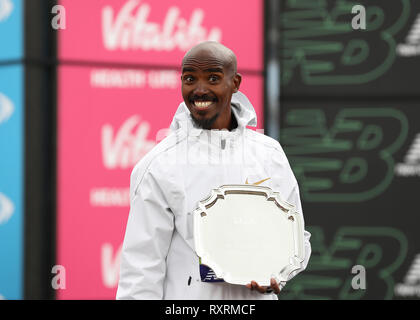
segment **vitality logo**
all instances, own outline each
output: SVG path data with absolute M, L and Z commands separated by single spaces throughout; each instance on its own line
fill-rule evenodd
M 149 134 L 150 124 L 146 121 L 140 121 L 140 118 L 137 114 L 129 118 L 125 121 L 114 135 L 114 128 L 109 124 L 105 124 L 102 128 L 101 136 L 102 152 L 104 166 L 108 169 L 126 169 L 131 168 L 146 154 L 157 144 L 153 141 L 147 139 Z
M 398 163 L 395 167 L 395 173 L 397 176 L 404 177 L 420 176 L 420 132 L 415 137 L 411 145 L 404 158 L 404 162 Z
M 102 30 L 104 46 L 108 50 L 141 50 L 148 51 L 152 50 L 159 51 L 171 51 L 177 49 L 183 51 L 187 50 L 195 44 L 207 40 L 220 41 L 222 36 L 220 29 L 215 27 L 208 30 L 202 24 L 206 13 L 200 9 L 193 9 L 189 21 L 181 16 L 181 11 L 179 7 L 175 6 L 171 6 L 168 10 L 164 20 L 161 24 L 149 21 L 152 9 L 150 5 L 139 0 L 131 0 L 126 2 L 119 12 L 114 14 L 114 9 L 110 6 L 106 6 L 102 12 Z
M 112 244 L 108 243 L 104 243 L 101 247 L 101 263 L 102 281 L 104 286 L 108 288 L 114 288 L 118 286 L 119 274 L 122 250 L 122 244 L 114 250 Z

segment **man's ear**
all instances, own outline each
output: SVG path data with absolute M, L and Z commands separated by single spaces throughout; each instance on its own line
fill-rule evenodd
M 236 73 L 233 79 L 234 85 L 234 90 L 233 92 L 235 93 L 239 91 L 240 86 L 242 78 L 242 76 L 238 73 Z

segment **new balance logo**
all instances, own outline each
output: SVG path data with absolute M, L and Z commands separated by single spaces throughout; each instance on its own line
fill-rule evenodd
M 397 53 L 401 56 L 407 57 L 420 55 L 420 13 L 419 13 L 416 18 L 406 38 L 406 43 L 404 44 L 398 44 L 397 49 Z
M 404 280 L 406 284 L 407 283 L 413 285 L 419 283 L 420 285 L 420 254 L 417 254 L 414 261 L 411 266 Z
M 417 134 L 414 141 L 411 146 L 405 158 L 405 162 L 408 163 L 414 164 L 415 163 L 419 163 L 420 157 L 420 134 Z
M 404 283 L 400 283 L 395 286 L 394 290 L 396 296 L 400 296 L 405 297 L 415 296 L 420 297 L 420 254 L 417 254 L 414 258 L 414 260 L 411 265 L 404 279 Z
M 217 279 L 217 277 L 213 270 L 210 269 L 206 276 L 204 281 L 209 281 Z
M 201 264 L 201 258 L 199 267 L 200 269 L 200 273 L 201 281 L 204 282 L 224 282 L 224 280 L 220 278 L 217 277 L 215 273 L 212 269 L 205 265 Z
M 407 37 L 407 42 L 413 44 L 418 44 L 420 39 L 420 14 L 418 14 L 416 19 Z
M 395 169 L 395 175 L 404 177 L 415 176 L 420 176 L 420 132 L 415 137 L 411 145 L 404 158 L 404 162 L 396 164 Z

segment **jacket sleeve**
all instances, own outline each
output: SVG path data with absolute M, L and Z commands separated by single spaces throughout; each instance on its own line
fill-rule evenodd
M 166 273 L 166 258 L 171 241 L 174 228 L 174 217 L 168 206 L 163 192 L 155 178 L 149 171 L 145 173 L 135 168 L 131 176 L 130 191 L 130 209 L 123 246 L 121 257 L 120 271 L 120 275 L 116 299 L 163 299 L 163 285 Z
M 279 143 L 271 156 L 271 166 L 272 186 L 275 191 L 280 191 L 286 201 L 296 206 L 297 211 L 301 213 L 303 218 L 303 213 L 298 184 L 284 152 Z M 306 269 L 311 253 L 311 247 L 310 240 L 311 234 L 305 230 L 304 235 L 305 258 L 301 269 L 295 271 L 290 274 L 288 280 L 292 279 L 296 275 Z
M 302 265 L 302 268 L 293 272 L 289 275 L 288 280 L 292 279 L 295 276 L 299 273 L 306 269 L 306 268 L 308 264 L 311 253 L 311 248 L 310 239 L 311 235 L 308 231 L 304 230 L 304 240 L 305 254 L 305 258 Z M 297 211 L 301 213 L 303 215 L 302 205 L 301 204 L 298 184 L 296 182 L 296 184 L 291 193 L 289 197 L 286 201 L 295 205 L 297 209 Z

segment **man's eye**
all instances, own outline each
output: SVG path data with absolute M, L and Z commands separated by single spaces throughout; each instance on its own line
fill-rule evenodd
M 220 80 L 219 79 L 219 77 L 215 75 L 211 75 L 209 78 L 210 81 L 213 82 Z
M 183 78 L 185 82 L 191 82 L 195 79 L 191 76 L 187 75 L 188 76 L 184 76 L 184 78 Z

